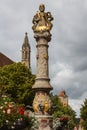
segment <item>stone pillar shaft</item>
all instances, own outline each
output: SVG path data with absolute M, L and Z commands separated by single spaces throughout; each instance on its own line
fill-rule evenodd
M 40 39 L 37 43 L 37 47 L 36 45 L 37 49 L 37 72 L 36 77 L 39 78 L 39 77 L 42 78 L 48 78 L 49 74 L 48 73 L 48 44 L 46 40 L 44 39 Z
M 44 89 L 46 90 L 44 91 L 48 91 L 52 90 L 52 88 L 49 82 L 50 81 L 49 77 L 49 73 L 48 60 L 48 46 L 49 48 L 48 42 L 51 36 L 49 32 L 45 32 L 41 34 L 37 33 L 36 32 L 34 37 L 36 38 L 37 43 L 36 48 L 37 46 L 37 56 L 36 54 L 37 62 L 37 70 L 35 83 L 32 88 L 35 89 L 41 89 L 39 90 Z

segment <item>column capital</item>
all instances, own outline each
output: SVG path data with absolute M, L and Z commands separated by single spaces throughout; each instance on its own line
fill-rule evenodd
M 51 39 L 51 33 L 48 31 L 41 33 L 36 32 L 38 33 L 34 33 L 34 37 L 36 40 L 37 41 L 42 38 L 43 39 L 47 40 L 49 43 Z

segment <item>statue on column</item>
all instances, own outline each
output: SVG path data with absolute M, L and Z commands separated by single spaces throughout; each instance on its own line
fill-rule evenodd
M 53 24 L 52 26 L 51 20 L 52 22 L 53 18 L 50 12 L 45 12 L 45 8 L 44 4 L 41 4 L 39 7 L 39 11 L 37 12 L 33 18 L 33 27 L 32 27 L 34 34 L 34 38 L 36 39 L 37 45 L 36 44 L 37 52 L 37 56 L 36 54 L 37 62 L 37 70 L 35 82 L 32 88 L 35 92 L 35 97 L 33 101 L 33 107 L 35 114 L 35 118 L 37 119 L 38 123 L 38 130 L 53 130 L 53 125 L 52 110 L 52 104 L 49 92 L 54 88 L 50 85 L 49 72 L 48 59 L 48 46 L 49 48 L 48 42 L 50 42 L 51 38 L 50 29 L 51 31 Z
M 32 21 L 34 25 L 33 26 L 32 28 L 34 32 L 39 32 L 42 33 L 40 32 L 50 31 L 52 27 L 53 26 L 51 22 L 53 19 L 53 18 L 50 12 L 45 13 L 47 12 L 43 12 L 45 11 L 45 7 L 44 4 L 41 4 L 39 7 L 39 11 L 40 9 L 39 13 L 38 10 L 35 16 L 34 15 L 33 21 Z

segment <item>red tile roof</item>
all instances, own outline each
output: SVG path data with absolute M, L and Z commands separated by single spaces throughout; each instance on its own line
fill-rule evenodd
M 6 56 L 0 52 L 0 67 L 2 67 L 6 65 L 13 64 L 14 62 Z
M 67 97 L 66 92 L 65 91 L 61 91 L 59 94 L 60 97 Z

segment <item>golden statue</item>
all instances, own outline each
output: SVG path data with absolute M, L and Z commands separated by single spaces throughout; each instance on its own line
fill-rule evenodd
M 45 94 L 47 93 L 41 93 L 41 92 L 37 94 L 36 93 L 33 103 L 34 112 L 37 114 L 38 113 L 46 115 L 49 113 L 52 107 L 51 99 L 50 99 L 49 95 Z M 42 109 L 41 110 L 41 108 L 42 108 Z
M 34 32 L 41 32 L 50 31 L 52 27 L 53 26 L 51 22 L 53 19 L 53 18 L 50 12 L 45 13 L 47 12 L 43 12 L 45 11 L 45 7 L 44 4 L 41 4 L 39 7 L 39 9 L 40 11 L 36 13 L 36 14 L 33 19 L 33 21 L 32 21 L 34 25 L 33 26 L 32 28 Z

